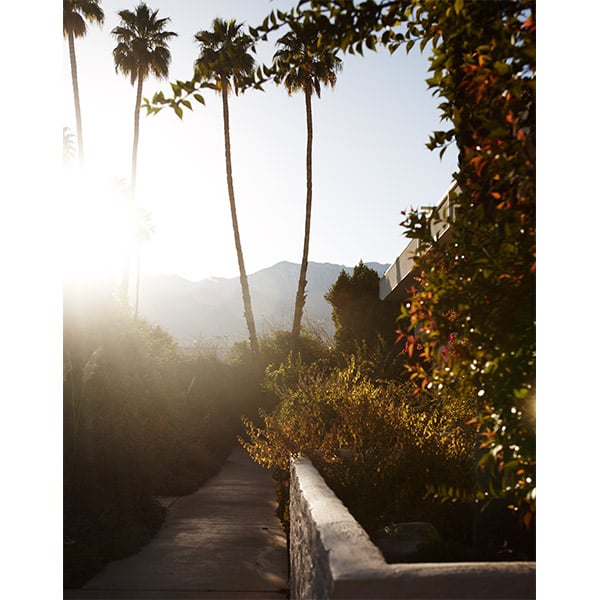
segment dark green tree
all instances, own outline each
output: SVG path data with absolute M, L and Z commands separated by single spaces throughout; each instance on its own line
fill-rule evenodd
M 134 113 L 134 123 L 130 199 L 130 212 L 133 220 L 134 214 L 137 171 L 137 159 L 139 136 L 139 120 L 144 80 L 151 74 L 159 78 L 167 77 L 171 60 L 171 55 L 167 42 L 178 34 L 164 30 L 171 18 L 157 18 L 158 10 L 153 11 L 144 3 L 140 3 L 134 11 L 126 10 L 118 11 L 122 22 L 110 32 L 118 42 L 113 51 L 115 70 L 129 76 L 132 86 L 137 82 L 137 89 Z M 123 273 L 120 296 L 123 302 L 127 302 L 129 283 L 130 253 L 128 253 Z
M 350 276 L 345 270 L 341 271 L 336 281 L 324 297 L 332 305 L 332 315 L 335 327 L 336 349 L 344 353 L 352 353 L 364 343 L 368 349 L 374 349 L 381 337 L 388 342 L 390 348 L 396 339 L 394 332 L 394 324 L 397 311 L 397 305 L 382 303 L 379 298 L 379 274 L 360 261 Z
M 255 61 L 250 52 L 254 49 L 254 39 L 243 31 L 242 25 L 234 20 L 225 21 L 217 18 L 212 22 L 212 30 L 200 31 L 194 36 L 200 47 L 199 56 L 195 63 L 195 75 L 198 80 L 206 82 L 221 95 L 222 101 L 227 185 L 235 244 L 240 275 L 244 313 L 248 329 L 251 349 L 254 355 L 258 354 L 259 349 L 247 275 L 245 267 L 238 221 L 233 181 L 230 135 L 229 108 L 228 98 L 229 92 L 233 89 L 236 94 L 245 88 L 247 81 L 253 77 Z
M 318 31 L 317 25 L 312 21 L 293 22 L 289 31 L 277 41 L 278 49 L 274 56 L 275 83 L 283 83 L 289 94 L 300 91 L 304 94 L 305 102 L 307 133 L 306 156 L 306 206 L 303 251 L 291 333 L 296 339 L 300 334 L 303 309 L 306 297 L 306 277 L 308 266 L 308 261 L 312 207 L 312 154 L 313 136 L 312 97 L 313 93 L 320 97 L 321 84 L 335 86 L 342 61 L 332 52 L 326 49 L 322 52 L 316 43 Z
M 68 39 L 72 81 L 74 98 L 78 149 L 80 166 L 83 166 L 84 155 L 83 146 L 82 123 L 76 58 L 74 41 L 76 37 L 84 37 L 87 32 L 87 28 L 86 21 L 93 22 L 101 26 L 104 21 L 104 13 L 100 6 L 100 0 L 63 0 L 63 34 Z

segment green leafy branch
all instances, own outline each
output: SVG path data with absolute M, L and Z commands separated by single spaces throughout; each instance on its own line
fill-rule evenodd
M 142 106 L 146 111 L 146 115 L 157 114 L 165 107 L 170 107 L 181 120 L 183 117 L 184 109 L 193 110 L 192 100 L 205 106 L 205 100 L 202 90 L 209 89 L 216 91 L 220 90 L 219 84 L 214 78 L 210 78 L 207 74 L 196 66 L 195 72 L 192 79 L 185 81 L 178 80 L 170 83 L 172 95 L 168 96 L 162 91 L 156 92 L 150 100 L 145 97 Z M 236 95 L 250 89 L 257 89 L 264 92 L 264 84 L 271 80 L 274 74 L 274 70 L 262 65 L 252 70 L 250 74 L 244 76 L 238 75 L 232 81 L 234 91 Z M 258 38 L 256 35 L 252 35 L 254 43 Z M 255 51 L 255 47 L 251 46 L 251 50 Z
M 192 105 L 190 98 L 205 106 L 205 101 L 203 96 L 200 92 L 203 88 L 212 87 L 210 83 L 193 79 L 190 81 L 182 81 L 178 80 L 174 83 L 170 83 L 171 88 L 173 95 L 170 97 L 166 97 L 163 91 L 156 92 L 153 96 L 151 101 L 145 97 L 142 107 L 146 109 L 148 115 L 153 114 L 157 114 L 165 107 L 170 107 L 181 120 L 183 117 L 183 107 L 192 110 Z

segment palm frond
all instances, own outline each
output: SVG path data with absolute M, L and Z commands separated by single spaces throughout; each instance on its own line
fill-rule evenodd
M 124 10 L 118 12 L 122 22 L 110 32 L 118 43 L 112 52 L 115 63 L 115 70 L 129 76 L 133 85 L 139 76 L 145 79 L 150 73 L 160 78 L 168 75 L 171 57 L 167 42 L 178 34 L 174 32 L 164 30 L 171 18 L 157 18 L 158 10 L 153 11 L 144 3 L 140 3 L 134 11 Z
M 67 36 L 69 32 L 73 33 L 74 37 L 84 37 L 87 32 L 86 22 L 95 23 L 102 26 L 104 20 L 104 13 L 101 7 L 99 6 L 100 0 L 63 0 L 63 35 Z
M 237 92 L 244 87 L 246 81 L 253 75 L 255 60 L 251 53 L 254 49 L 254 39 L 244 32 L 242 24 L 233 19 L 228 21 L 217 18 L 212 22 L 212 30 L 205 30 L 195 33 L 195 39 L 200 48 L 199 56 L 195 62 L 195 72 L 197 77 L 213 84 L 220 90 L 223 82 Z
M 277 50 L 274 55 L 273 62 L 275 69 L 275 82 L 284 85 L 289 94 L 302 90 L 315 93 L 319 98 L 322 84 L 334 87 L 337 81 L 337 73 L 342 69 L 342 60 L 332 51 L 319 47 L 317 40 L 318 29 L 310 22 L 297 23 L 277 41 Z

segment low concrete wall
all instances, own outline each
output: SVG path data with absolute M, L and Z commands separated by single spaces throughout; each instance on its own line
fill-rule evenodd
M 452 599 L 474 600 L 503 599 L 510 600 L 535 598 L 535 562 L 388 564 L 377 547 L 370 541 L 369 537 L 327 485 L 308 459 L 303 458 L 291 464 L 290 501 L 290 597 L 297 600 L 355 599 L 447 600 Z

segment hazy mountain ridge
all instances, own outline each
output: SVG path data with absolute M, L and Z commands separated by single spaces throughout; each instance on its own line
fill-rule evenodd
M 141 277 L 140 286 L 139 314 L 142 318 L 160 326 L 172 335 L 180 344 L 223 348 L 247 337 L 247 329 L 244 317 L 239 278 L 211 278 L 193 282 L 176 275 L 146 275 Z M 300 264 L 283 261 L 248 276 L 254 315 L 259 337 L 275 329 L 290 329 L 300 269 Z M 332 336 L 334 329 L 331 317 L 331 307 L 324 297 L 343 269 L 352 274 L 354 268 L 338 264 L 309 262 L 307 277 L 307 298 L 304 310 L 303 324 L 326 336 Z M 364 263 L 381 276 L 390 265 L 377 263 Z

